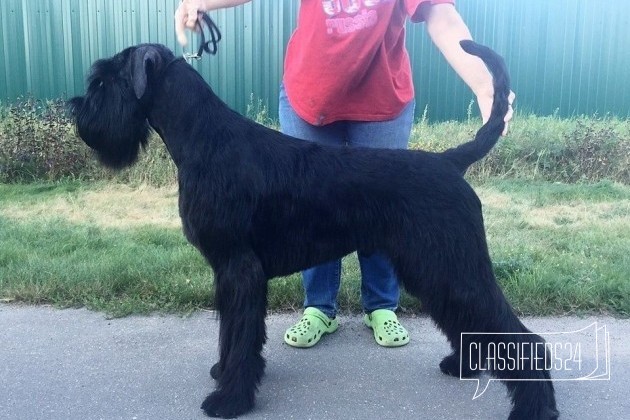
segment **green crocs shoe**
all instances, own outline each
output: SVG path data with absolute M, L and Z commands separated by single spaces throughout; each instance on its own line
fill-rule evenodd
M 285 342 L 293 347 L 306 348 L 314 346 L 324 334 L 336 332 L 339 322 L 335 319 L 331 319 L 318 309 L 311 307 L 307 307 L 304 312 L 303 316 L 300 321 L 286 331 L 284 338 Z
M 365 315 L 364 320 L 365 325 L 373 330 L 375 340 L 380 345 L 386 347 L 397 347 L 405 345 L 409 342 L 409 333 L 399 322 L 396 315 L 392 310 L 380 309 Z

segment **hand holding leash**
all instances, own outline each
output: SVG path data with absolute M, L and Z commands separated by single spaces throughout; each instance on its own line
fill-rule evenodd
M 179 44 L 185 47 L 188 42 L 186 33 L 186 29 L 193 30 L 199 30 L 201 26 L 199 22 L 205 12 L 240 5 L 248 2 L 251 0 L 182 0 L 176 10 L 174 16 L 176 33 Z
M 184 58 L 187 60 L 196 59 L 200 59 L 204 51 L 214 56 L 217 53 L 218 43 L 221 39 L 221 34 L 219 29 L 209 16 L 205 13 L 199 12 L 197 21 L 196 22 L 196 28 L 201 36 L 201 43 L 196 53 L 184 53 Z M 206 41 L 206 38 L 204 29 L 204 25 L 208 29 L 210 40 Z

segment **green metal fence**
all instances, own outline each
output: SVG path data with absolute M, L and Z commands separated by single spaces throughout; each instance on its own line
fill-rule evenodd
M 627 51 L 630 44 L 630 2 L 626 0 L 593 1 L 589 0 L 459 0 L 457 6 L 477 40 L 491 46 L 504 55 L 509 66 L 520 109 L 544 115 L 555 113 L 564 116 L 579 114 L 613 114 L 625 117 L 630 116 L 630 98 L 625 75 L 630 67 L 630 55 Z M 173 12 L 179 0 L 0 0 L 0 101 L 10 101 L 28 93 L 38 98 L 68 97 L 83 91 L 85 74 L 94 59 L 109 56 L 128 46 L 143 42 L 164 43 L 178 53 L 182 52 L 176 42 L 173 27 Z M 194 65 L 222 98 L 243 113 L 253 97 L 262 99 L 274 117 L 277 106 L 277 95 L 286 43 L 294 26 L 299 0 L 254 0 L 246 6 L 212 13 L 224 36 L 218 56 L 205 58 Z M 417 93 L 417 112 L 423 112 L 426 106 L 431 120 L 458 119 L 465 117 L 472 95 L 446 64 L 428 38 L 422 25 L 409 24 L 407 42 L 412 59 Z

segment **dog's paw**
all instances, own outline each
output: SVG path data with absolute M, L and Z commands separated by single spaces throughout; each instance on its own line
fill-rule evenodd
M 522 409 L 515 407 L 509 415 L 508 420 L 556 420 L 559 418 L 559 414 L 557 410 L 553 407 L 544 407 L 539 410 L 535 410 L 530 407 L 525 407 Z
M 208 396 L 204 401 L 201 406 L 206 415 L 210 417 L 221 418 L 234 418 L 249 411 L 253 408 L 253 402 L 246 398 L 242 399 L 225 393 L 221 391 L 215 391 Z
M 454 353 L 448 356 L 447 356 L 440 362 L 439 367 L 443 374 L 450 375 L 450 376 L 459 377 L 460 373 L 460 364 L 459 355 Z
M 444 374 L 455 377 L 462 378 L 468 378 L 476 376 L 480 372 L 471 370 L 464 365 L 460 371 L 460 355 L 457 353 L 453 353 L 442 360 L 439 365 L 440 369 Z
M 514 402 L 513 408 L 508 418 L 510 420 L 527 420 L 531 419 L 540 420 L 554 420 L 558 419 L 559 415 L 556 405 L 555 397 L 552 383 L 548 381 L 515 381 L 509 383 L 513 384 L 511 391 Z
M 220 378 L 220 370 L 219 363 L 215 363 L 211 368 L 210 373 L 210 375 L 213 379 L 218 381 Z

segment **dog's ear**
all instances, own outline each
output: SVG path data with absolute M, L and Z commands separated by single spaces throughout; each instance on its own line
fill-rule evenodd
M 161 63 L 162 59 L 156 48 L 149 46 L 143 46 L 138 48 L 132 53 L 131 62 L 132 67 L 131 69 L 132 85 L 137 99 L 141 99 L 144 95 L 146 91 L 148 82 L 148 73 L 157 69 Z

